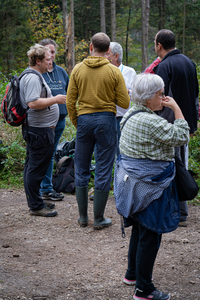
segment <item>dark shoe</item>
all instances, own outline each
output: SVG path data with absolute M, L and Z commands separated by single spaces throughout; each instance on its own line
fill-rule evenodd
M 57 215 L 57 211 L 54 211 L 52 210 L 48 207 L 44 207 L 43 209 L 36 211 L 31 211 L 30 209 L 30 215 L 40 216 L 47 217 L 53 217 Z
M 125 277 L 123 280 L 124 283 L 131 286 L 136 284 L 136 279 L 132 280 L 128 279 Z M 153 278 L 150 279 L 153 280 Z
M 78 187 L 78 185 L 75 189 L 76 193 L 76 199 L 78 204 L 79 214 L 80 218 L 79 216 L 78 222 L 81 227 L 86 227 L 88 224 L 88 216 L 87 212 L 88 206 L 88 188 L 87 186 L 83 187 Z
M 85 218 L 81 217 L 83 218 L 79 217 L 78 222 L 81 228 L 82 227 L 87 227 L 88 223 L 88 219 L 86 216 Z
M 92 202 L 94 199 L 94 194 L 91 194 L 89 197 L 89 198 Z
M 188 226 L 187 221 L 179 221 L 179 227 L 187 227 Z
M 149 295 L 142 293 L 144 292 L 138 289 L 137 288 L 133 297 L 133 299 L 138 300 L 150 300 L 148 299 L 155 300 L 169 300 L 170 298 L 171 297 L 167 294 L 159 291 L 157 289 L 152 292 L 153 293 L 147 294 Z
M 44 200 L 46 207 L 47 207 L 51 209 L 54 209 L 55 208 L 55 204 L 53 203 L 45 202 Z
M 94 213 L 94 219 L 93 228 L 98 230 L 112 225 L 112 222 L 110 218 L 105 219 L 104 216 L 104 212 L 106 205 L 109 193 L 109 192 L 106 191 L 94 190 L 94 203 L 93 207 Z
M 112 224 L 112 222 L 110 218 L 104 218 L 100 221 L 101 220 L 94 220 L 93 227 L 95 230 L 99 230 L 104 228 L 107 227 L 111 226 Z
M 59 201 L 63 199 L 64 197 L 64 195 L 60 193 L 55 192 L 57 191 L 52 191 L 50 192 L 42 193 L 42 199 L 45 200 Z
M 123 281 L 126 285 L 130 285 L 131 286 L 136 284 L 136 280 L 129 280 L 126 278 L 124 278 Z

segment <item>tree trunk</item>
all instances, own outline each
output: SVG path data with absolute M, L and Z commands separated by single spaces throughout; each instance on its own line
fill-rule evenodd
M 159 30 L 164 29 L 165 25 L 164 27 L 165 21 L 165 0 L 160 0 L 158 1 L 159 17 Z
M 105 14 L 105 4 L 104 0 L 100 0 L 100 12 L 101 28 L 101 32 L 102 32 L 106 33 L 106 29 Z
M 116 4 L 115 0 L 111 0 L 111 38 L 112 42 L 116 42 Z
M 183 46 L 182 53 L 185 54 L 185 15 L 186 1 L 184 0 L 184 7 L 183 22 Z
M 66 40 L 67 40 L 66 46 L 67 60 L 67 73 L 70 74 L 75 64 L 74 44 L 74 9 L 73 0 L 70 0 L 70 13 L 68 16 L 68 29 L 67 36 Z
M 149 19 L 149 11 L 150 7 L 149 0 L 142 0 L 142 36 L 142 72 L 147 67 L 148 63 L 148 37 Z
M 131 12 L 131 0 L 130 1 L 129 12 L 127 25 L 126 40 L 126 65 L 128 65 L 128 43 L 129 29 L 130 22 Z
M 62 4 L 63 16 L 63 28 L 65 39 L 65 47 L 66 49 L 67 41 L 67 22 L 68 18 L 67 13 L 67 0 L 62 0 Z M 65 68 L 67 65 L 67 55 L 65 50 L 64 54 Z

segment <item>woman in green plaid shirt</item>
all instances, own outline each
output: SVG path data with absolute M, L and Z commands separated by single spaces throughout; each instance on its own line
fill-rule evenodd
M 174 230 L 178 227 L 180 216 L 179 200 L 174 188 L 174 178 L 175 174 L 174 163 L 174 147 L 180 146 L 189 142 L 189 127 L 179 107 L 173 98 L 164 95 L 164 82 L 160 76 L 153 74 L 140 74 L 135 76 L 132 88 L 132 100 L 134 103 L 133 107 L 125 114 L 121 122 L 122 131 L 119 145 L 121 153 L 116 162 L 115 177 L 115 189 L 116 205 L 119 213 L 124 216 L 125 227 L 132 226 L 132 234 L 130 240 L 128 256 L 128 268 L 123 282 L 130 285 L 136 285 L 134 299 L 168 300 L 171 296 L 157 290 L 152 282 L 153 267 L 161 241 L 162 233 Z M 164 119 L 156 114 L 155 111 L 161 110 L 163 106 L 171 108 L 174 112 L 175 118 L 174 124 L 169 123 Z M 135 111 L 141 111 L 130 117 L 129 116 Z M 121 200 L 120 207 L 116 204 Z M 119 191 L 120 187 L 122 192 Z

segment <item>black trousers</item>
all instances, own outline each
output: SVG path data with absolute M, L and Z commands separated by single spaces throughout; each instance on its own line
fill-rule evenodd
M 184 146 L 176 147 L 175 148 L 175 154 L 178 155 L 181 160 L 186 167 L 187 169 L 188 167 L 188 160 L 186 147 L 188 147 L 188 145 L 182 145 Z M 179 201 L 180 207 L 180 221 L 187 221 L 188 212 L 188 208 L 187 201 L 181 201 L 180 203 Z
M 151 231 L 140 225 L 137 221 L 133 220 L 132 233 L 130 240 L 129 246 L 128 259 L 128 268 L 125 277 L 130 280 L 136 280 L 136 288 L 141 290 L 146 294 L 153 292 L 155 288 L 152 282 L 152 276 L 154 263 L 158 252 L 161 241 L 162 234 L 161 236 L 155 232 Z
M 55 133 L 53 128 L 46 128 L 28 127 L 28 136 L 26 133 L 26 126 L 23 126 L 22 129 L 23 137 L 27 144 L 27 150 L 23 177 L 24 179 L 24 186 L 27 199 L 28 205 L 32 211 L 36 211 L 41 209 L 46 206 L 40 195 L 40 185 L 46 173 L 50 163 L 52 157 L 54 145 L 54 141 Z

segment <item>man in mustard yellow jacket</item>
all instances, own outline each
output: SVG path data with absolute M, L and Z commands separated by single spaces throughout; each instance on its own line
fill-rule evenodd
M 104 33 L 101 32 L 94 35 L 91 40 L 90 49 L 90 56 L 75 66 L 71 74 L 68 88 L 66 101 L 69 117 L 73 124 L 77 129 L 75 152 L 75 174 L 76 196 L 79 209 L 79 217 L 78 221 L 81 227 L 87 226 L 88 222 L 87 208 L 88 206 L 88 184 L 90 177 L 90 165 L 93 152 L 95 146 L 96 150 L 95 156 L 97 171 L 95 177 L 94 204 L 94 221 L 93 225 L 94 229 L 99 229 L 112 225 L 111 219 L 104 219 L 104 212 L 108 197 L 112 178 L 112 169 L 115 157 L 117 143 L 116 110 L 116 104 L 125 109 L 129 107 L 130 98 L 128 94 L 123 76 L 118 68 L 111 64 L 105 56 L 110 44 L 110 38 Z

